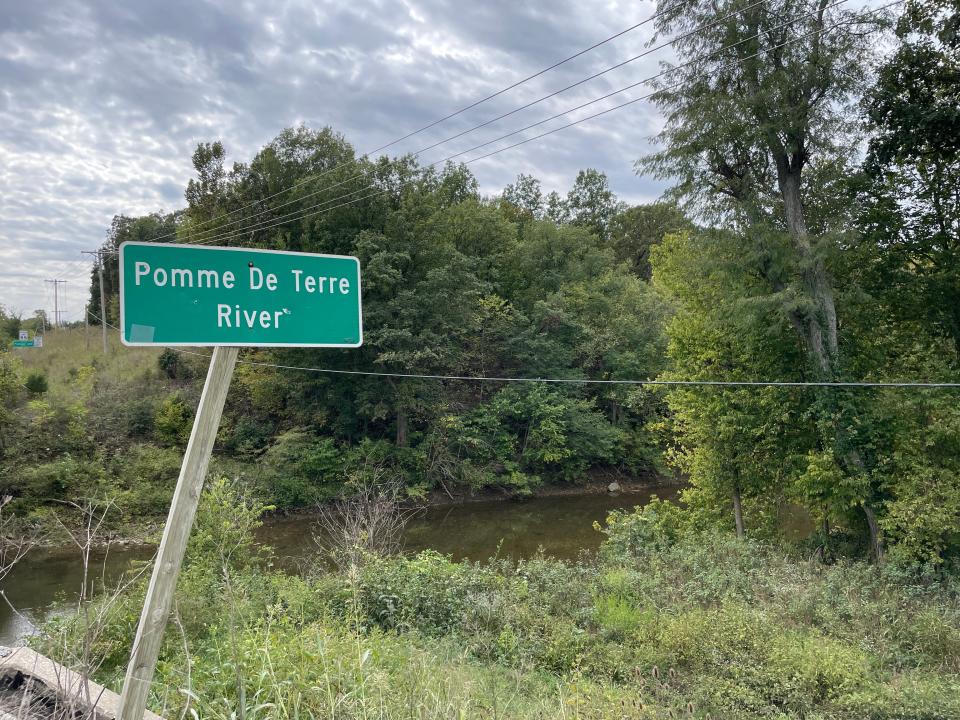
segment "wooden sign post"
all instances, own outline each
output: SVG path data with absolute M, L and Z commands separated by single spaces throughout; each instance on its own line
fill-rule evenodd
M 238 352 L 237 347 L 216 347 L 213 352 L 206 379 L 152 574 L 126 674 L 120 701 L 119 720 L 142 720 L 145 707 L 179 574 L 212 452 Z
M 214 346 L 214 350 L 148 588 L 120 698 L 118 720 L 142 720 L 176 586 L 213 449 L 240 346 L 319 347 L 358 347 L 362 342 L 359 262 L 356 257 L 156 243 L 124 243 L 120 248 L 120 285 L 121 341 L 126 345 L 164 346 L 169 345 Z

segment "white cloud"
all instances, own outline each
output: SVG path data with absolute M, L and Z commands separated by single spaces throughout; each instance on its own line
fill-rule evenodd
M 43 279 L 62 275 L 78 285 L 87 281 L 79 251 L 99 246 L 115 213 L 138 214 L 183 206 L 182 190 L 192 173 L 190 157 L 197 142 L 223 139 L 232 159 L 245 161 L 282 129 L 302 121 L 312 126 L 332 125 L 361 151 L 367 151 L 529 74 L 651 15 L 654 3 L 584 2 L 517 3 L 510 0 L 466 3 L 456 0 L 356 0 L 352 2 L 150 0 L 138 3 L 58 0 L 47 3 L 4 2 L 0 51 L 0 303 L 28 313 L 47 302 Z M 614 190 L 627 201 L 651 200 L 661 192 L 659 183 L 633 175 L 632 165 L 661 121 L 648 104 L 638 105 L 472 164 L 484 192 L 495 193 L 522 172 L 542 178 L 546 190 L 566 190 L 580 168 L 595 167 L 608 173 Z M 652 31 L 648 25 L 461 116 L 390 149 L 395 152 L 410 152 L 491 118 L 642 51 Z M 425 154 L 429 163 L 656 73 L 660 52 Z M 79 318 L 84 295 L 74 286 L 69 297 L 68 318 Z

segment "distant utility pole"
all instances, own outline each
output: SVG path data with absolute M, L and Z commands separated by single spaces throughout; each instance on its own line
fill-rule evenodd
M 89 303 L 86 303 L 84 309 L 84 315 L 85 337 L 85 349 L 89 350 Z
M 68 281 L 60 279 L 49 279 L 44 282 L 53 284 L 54 296 L 54 309 L 52 327 L 57 328 L 61 326 L 62 324 L 60 316 L 62 311 L 59 308 L 59 290 L 61 285 L 65 285 Z
M 100 321 L 102 332 L 103 353 L 108 356 L 109 350 L 107 335 L 107 330 L 106 307 L 104 282 L 103 263 L 102 251 L 98 250 L 96 251 L 82 251 L 82 254 L 86 254 L 96 256 L 98 271 L 100 302 Z

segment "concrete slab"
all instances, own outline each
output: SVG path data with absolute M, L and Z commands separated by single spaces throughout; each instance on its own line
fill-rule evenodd
M 21 647 L 12 648 L 0 647 L 0 687 L 18 687 L 32 681 L 44 688 L 65 707 L 75 709 L 79 715 L 98 720 L 116 720 L 119 706 L 119 695 L 92 681 L 86 680 L 79 674 L 29 648 Z M 144 714 L 144 720 L 165 720 L 147 709 Z

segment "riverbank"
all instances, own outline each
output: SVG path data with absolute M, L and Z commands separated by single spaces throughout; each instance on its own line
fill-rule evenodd
M 316 567 L 302 576 L 281 572 L 257 551 L 253 537 L 239 544 L 236 529 L 200 516 L 206 551 L 193 554 L 179 582 L 176 627 L 181 636 L 164 645 L 151 706 L 169 716 L 224 717 L 236 708 L 268 708 L 279 718 L 306 716 L 411 720 L 425 718 L 664 718 L 906 718 L 936 720 L 960 717 L 960 608 L 952 579 L 918 585 L 906 576 L 854 560 L 830 564 L 812 561 L 789 544 L 739 540 L 729 531 L 690 528 L 673 509 L 660 508 L 646 516 L 632 512 L 613 516 L 600 552 L 570 562 L 539 555 L 509 562 L 499 555 L 486 562 L 454 562 L 435 550 L 390 557 L 367 556 L 344 571 Z M 143 591 L 123 594 L 98 629 L 97 680 L 116 689 L 121 681 Z M 83 642 L 83 617 L 58 625 L 38 644 L 54 653 Z M 504 509 L 551 501 L 571 508 L 588 497 L 491 504 Z M 450 511 L 473 513 L 484 504 L 453 506 Z M 463 524 L 457 518 L 452 528 L 460 538 Z
M 484 561 L 492 557 L 511 557 L 517 560 L 536 556 L 541 549 L 548 556 L 574 561 L 582 554 L 595 552 L 604 536 L 593 528 L 594 522 L 602 523 L 610 511 L 645 504 L 653 494 L 674 498 L 676 490 L 661 485 L 649 488 L 648 492 L 571 494 L 563 493 L 510 502 L 494 498 L 426 507 L 411 519 L 401 540 L 406 555 L 428 550 L 459 560 Z M 84 579 L 82 556 L 76 547 L 63 544 L 34 550 L 0 584 L 15 608 L 28 611 L 26 619 L 13 613 L 4 603 L 0 603 L 0 644 L 10 644 L 29 632 L 32 625 L 71 606 Z M 313 538 L 317 531 L 315 514 L 271 515 L 256 532 L 257 544 L 271 547 L 274 566 L 294 575 L 314 564 L 320 551 Z M 98 583 L 111 587 L 136 563 L 152 558 L 156 545 L 148 543 L 111 543 L 94 548 L 88 560 Z

